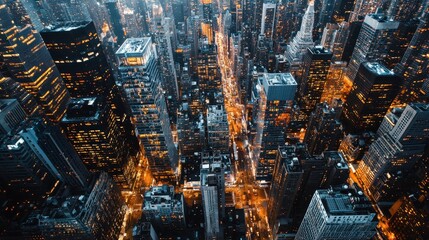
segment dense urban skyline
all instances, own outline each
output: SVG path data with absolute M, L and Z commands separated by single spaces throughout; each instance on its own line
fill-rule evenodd
M 321 239 L 423 240 L 429 238 L 429 0 L 46 0 L 0 0 L 0 239 L 36 239 L 165 240 L 169 239 L 210 240 L 300 240 Z

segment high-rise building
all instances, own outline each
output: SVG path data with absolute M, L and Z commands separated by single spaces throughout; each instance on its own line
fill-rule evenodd
M 325 151 L 333 151 L 337 150 L 341 141 L 343 137 L 342 127 L 341 123 L 338 118 L 340 116 L 341 108 L 334 108 L 325 102 L 317 104 L 316 109 L 311 114 L 304 138 L 304 142 L 308 145 L 308 151 L 313 155 L 318 155 Z
M 41 108 L 36 101 L 33 95 L 31 95 L 24 89 L 15 81 L 8 77 L 4 77 L 0 72 L 0 98 L 9 99 L 16 99 L 24 110 L 28 116 L 35 116 L 41 114 Z
M 140 142 L 141 147 L 148 160 L 149 165 L 155 178 L 160 181 L 174 181 L 175 177 L 175 172 L 178 162 L 178 153 L 173 141 L 172 131 L 170 125 L 166 102 L 161 86 L 161 78 L 154 47 L 150 38 L 128 38 L 116 53 L 119 64 L 119 81 L 118 83 L 121 87 L 131 111 L 132 124 L 134 125 L 136 135 Z
M 334 4 L 333 11 L 332 15 L 331 16 L 332 21 L 337 23 L 338 24 L 339 24 L 345 21 L 348 21 L 351 11 L 352 12 L 355 0 L 336 0 Z
M 200 173 L 201 189 L 204 214 L 205 226 L 205 235 L 206 239 L 220 239 L 223 234 L 223 231 L 221 223 L 225 215 L 225 185 L 224 166 L 222 162 L 216 161 L 203 161 L 201 165 Z
M 106 60 L 98 35 L 93 22 L 64 22 L 56 25 L 51 25 L 41 31 L 41 35 L 55 63 L 59 70 L 69 92 L 71 97 L 104 96 L 114 83 L 110 67 Z
M 210 44 L 205 40 L 201 40 L 199 49 L 198 53 L 196 66 L 197 68 L 198 84 L 203 98 L 203 102 L 207 102 L 207 101 L 211 104 L 219 103 L 223 101 L 223 97 L 217 95 L 222 95 L 222 83 L 217 60 L 217 54 L 218 54 L 216 45 Z
M 270 181 L 272 176 L 276 157 L 276 152 L 279 146 L 285 143 L 284 135 L 285 127 L 290 119 L 290 114 L 297 86 L 295 79 L 290 73 L 266 73 L 258 77 L 256 85 L 252 93 L 252 100 L 254 107 L 253 127 L 257 135 L 253 138 L 253 166 L 256 170 L 256 178 L 260 183 L 265 182 L 266 183 Z
M 364 62 L 360 67 L 355 79 L 351 90 L 344 105 L 343 112 L 343 122 L 346 132 L 375 131 L 379 126 L 389 107 L 399 91 L 401 84 L 401 79 L 391 71 L 386 68 L 383 64 L 375 62 Z
M 79 98 L 73 99 L 70 103 L 66 114 L 61 121 L 61 125 L 65 133 L 75 149 L 89 170 L 95 172 L 104 171 L 110 174 L 121 189 L 126 189 L 130 187 L 135 171 L 131 171 L 127 174 L 127 168 L 133 169 L 136 163 L 133 162 L 126 144 L 126 138 L 118 123 L 114 112 L 108 104 L 103 104 L 102 98 L 93 97 L 89 98 Z
M 392 236 L 399 240 L 414 239 L 426 239 L 429 235 L 429 231 L 427 227 L 427 219 L 429 216 L 428 211 L 424 209 L 426 209 L 428 204 L 425 200 L 424 196 L 417 198 L 417 196 L 412 195 L 404 197 L 395 202 L 395 204 L 390 208 L 389 212 L 390 217 L 387 222 L 388 228 L 388 233 Z
M 0 51 L 9 76 L 13 77 L 27 92 L 34 96 L 46 115 L 53 121 L 58 122 L 66 111 L 66 106 L 69 100 L 69 94 L 57 68 L 54 63 L 39 33 L 35 32 L 30 25 L 21 27 L 16 25 L 13 21 L 9 11 L 9 6 L 0 2 L 0 14 L 2 17 L 0 21 Z
M 339 61 L 334 61 L 336 62 L 331 62 L 326 79 L 325 85 L 323 89 L 322 98 L 321 96 L 320 102 L 326 102 L 330 103 L 335 99 L 345 99 L 345 90 L 346 85 L 345 85 L 343 76 L 347 66 L 347 62 Z
M 112 30 L 116 37 L 116 42 L 119 46 L 120 45 L 125 41 L 125 34 L 120 13 L 118 7 L 118 0 L 104 0 L 104 3 L 108 11 L 110 17 L 110 21 L 113 29 Z
M 126 210 L 125 204 L 117 187 L 109 176 L 105 173 L 101 173 L 88 193 L 81 195 L 73 195 L 65 197 L 53 197 L 47 199 L 44 207 L 39 210 L 33 211 L 23 222 L 20 227 L 25 238 L 43 238 L 66 239 L 115 239 L 119 237 L 123 220 Z
M 314 22 L 314 4 L 312 0 L 309 4 L 307 9 L 303 17 L 300 29 L 296 35 L 287 47 L 286 54 L 287 59 L 291 64 L 294 62 L 301 62 L 305 53 L 307 52 L 307 48 L 314 46 L 313 37 L 312 35 Z
M 63 183 L 80 190 L 87 188 L 89 179 L 89 173 L 73 148 L 57 127 L 45 124 L 41 119 L 32 119 L 13 126 L 9 124 L 9 131 L 8 136 L 2 137 L 0 151 L 1 167 L 0 169 L 2 181 L 8 184 L 11 195 L 34 197 L 40 197 L 53 194 L 58 187 Z M 3 115 L 5 122 L 11 123 L 9 115 Z
M 392 0 L 388 9 L 387 10 L 387 15 L 397 21 L 401 21 L 402 22 L 411 20 L 411 19 L 419 17 L 421 13 L 421 7 L 424 7 L 424 1 L 416 0 Z
M 303 172 L 298 156 L 296 153 L 296 146 L 279 146 L 274 170 L 272 184 L 271 184 L 267 210 L 268 221 L 270 228 L 275 236 L 279 227 L 279 218 L 283 218 L 290 221 L 290 215 L 292 207 L 301 184 Z
M 206 121 L 207 127 L 207 134 L 208 148 L 219 151 L 223 153 L 228 153 L 229 151 L 230 140 L 229 135 L 229 128 L 226 110 L 225 110 L 223 105 L 209 105 L 207 108 L 207 117 Z
M 144 193 L 143 219 L 149 222 L 153 225 L 158 228 L 167 229 L 179 229 L 185 227 L 185 204 L 183 194 L 176 194 L 173 186 L 165 185 L 160 186 L 154 186 Z
M 17 100 L 15 99 L 0 99 L 0 136 L 6 135 L 12 132 L 21 122 L 25 120 L 27 116 Z
M 345 20 L 349 22 L 354 22 L 359 21 L 366 16 L 375 12 L 376 12 L 377 8 L 381 6 L 381 1 L 379 0 L 355 0 L 353 10 L 350 14 L 350 18 Z
M 375 218 L 376 214 L 372 207 L 371 203 L 363 194 L 357 190 L 339 189 L 330 189 L 326 190 L 317 190 L 314 194 L 303 220 L 294 239 L 300 240 L 314 239 L 316 240 L 327 239 L 370 239 L 375 235 L 377 222 Z
M 322 155 L 325 160 L 327 164 L 328 168 L 326 175 L 323 182 L 322 181 L 321 187 L 325 187 L 327 188 L 331 186 L 338 186 L 342 184 L 346 183 L 350 173 L 349 167 L 344 156 L 341 152 L 337 151 L 326 151 L 322 153 Z
M 405 172 L 409 171 L 422 156 L 425 150 L 425 146 L 429 138 L 429 105 L 425 104 L 411 103 L 405 108 L 400 117 L 391 129 L 387 131 L 381 131 L 385 133 L 377 139 L 370 147 L 368 151 L 364 156 L 357 169 L 357 173 L 365 187 L 375 199 L 383 198 L 385 187 L 388 187 L 383 176 L 390 173 Z
M 389 53 L 390 48 L 394 42 L 395 33 L 399 27 L 399 22 L 388 19 L 384 14 L 377 12 L 377 13 L 366 16 L 356 42 L 348 67 L 346 75 L 350 81 L 354 80 L 361 63 L 368 61 L 383 61 Z
M 307 121 L 309 116 L 316 106 L 320 102 L 325 85 L 327 76 L 331 61 L 332 53 L 328 50 L 321 47 L 316 47 L 312 48 L 308 48 L 303 60 L 302 73 L 302 77 L 299 83 L 298 98 L 298 104 L 300 108 L 300 115 L 302 115 L 299 120 Z
M 406 103 L 414 101 L 421 101 L 429 96 L 429 91 L 425 90 L 423 86 L 427 80 L 427 75 L 429 63 L 429 43 L 426 41 L 429 37 L 429 13 L 427 13 L 421 18 L 417 29 L 400 63 L 396 66 L 394 70 L 399 76 L 403 76 L 404 80 L 404 85 L 398 99 L 399 103 Z
M 263 3 L 262 15 L 261 22 L 261 27 L 260 34 L 264 34 L 266 38 L 271 39 L 272 41 L 273 37 L 275 24 L 276 10 L 276 5 L 275 3 L 265 2 L 267 3 Z
M 150 222 L 138 222 L 133 228 L 133 239 L 138 240 L 157 240 L 159 239 L 157 235 L 155 230 Z

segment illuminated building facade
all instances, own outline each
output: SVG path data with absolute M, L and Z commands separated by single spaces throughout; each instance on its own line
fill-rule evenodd
M 265 2 L 263 5 L 261 23 L 261 27 L 260 34 L 264 34 L 267 39 L 271 39 L 272 40 L 274 36 L 273 36 L 275 28 L 275 21 L 277 5 L 275 3 Z
M 113 77 L 109 65 L 106 60 L 98 35 L 93 22 L 65 22 L 55 25 L 51 25 L 41 31 L 41 35 L 55 63 L 59 70 L 69 92 L 71 97 L 77 97 L 100 96 L 106 94 L 106 91 L 110 89 L 113 84 Z
M 15 81 L 8 77 L 4 77 L 0 72 L 0 94 L 1 98 L 10 99 L 16 99 L 24 110 L 28 116 L 35 116 L 41 114 L 41 108 L 36 101 L 33 95 L 31 95 L 24 89 Z
M 223 97 L 217 95 L 222 94 L 222 83 L 218 65 L 217 60 L 217 49 L 216 45 L 209 44 L 206 39 L 202 39 L 196 64 L 197 68 L 198 84 L 202 94 L 204 101 L 213 104 L 219 101 L 223 101 Z
M 61 125 L 69 140 L 89 170 L 95 172 L 104 171 L 110 174 L 121 189 L 125 189 L 129 188 L 136 170 L 131 170 L 136 166 L 132 159 L 126 143 L 126 138 L 118 123 L 114 112 L 109 105 L 103 104 L 101 98 L 92 97 L 90 98 L 79 98 L 73 99 L 70 103 L 66 114 L 62 120 Z
M 154 186 L 144 193 L 143 217 L 153 225 L 160 228 L 171 229 L 183 228 L 185 224 L 185 214 L 184 210 L 185 204 L 183 194 L 176 194 L 173 186 L 165 185 L 160 186 Z
M 203 161 L 201 165 L 200 173 L 201 189 L 203 205 L 205 225 L 205 236 L 207 240 L 212 239 L 220 239 L 223 234 L 222 224 L 221 223 L 225 215 L 225 184 L 224 167 L 222 162 L 216 161 Z
M 385 133 L 372 143 L 368 151 L 364 156 L 357 169 L 357 173 L 366 188 L 376 200 L 383 197 L 386 193 L 384 189 L 389 187 L 385 180 L 384 175 L 395 174 L 399 171 L 405 173 L 410 170 L 423 155 L 425 150 L 425 146 L 429 138 L 429 105 L 425 104 L 411 103 L 405 108 L 400 117 L 391 129 L 387 131 L 382 131 Z
M 306 53 L 304 56 L 303 65 L 302 76 L 301 80 L 299 84 L 298 97 L 298 104 L 300 108 L 300 120 L 307 121 L 311 113 L 316 107 L 316 105 L 320 102 L 324 89 L 332 57 L 332 53 L 328 50 L 321 47 L 316 47 L 312 48 L 308 48 Z
M 279 146 L 272 181 L 268 202 L 267 213 L 270 229 L 272 229 L 273 235 L 276 235 L 280 224 L 278 218 L 282 218 L 289 219 L 292 207 L 301 184 L 303 172 L 300 162 L 299 157 L 296 153 L 296 146 Z
M 45 124 L 41 119 L 35 119 L 24 121 L 22 113 L 19 118 L 15 113 L 15 119 L 21 119 L 18 125 L 12 126 L 9 118 L 5 115 L 4 121 L 9 123 L 9 129 L 8 136 L 2 136 L 1 139 L 0 157 L 1 161 L 0 169 L 2 181 L 8 184 L 12 196 L 24 196 L 37 198 L 53 194 L 63 183 L 80 190 L 87 189 L 89 178 L 89 173 L 73 148 L 57 127 Z M 20 108 L 19 105 L 14 108 Z
M 33 211 L 20 226 L 23 234 L 26 238 L 44 238 L 67 239 L 116 239 L 120 234 L 122 223 L 126 208 L 123 200 L 118 189 L 110 177 L 105 173 L 101 173 L 97 179 L 89 192 L 83 195 L 73 195 L 65 197 L 55 197 L 47 199 L 44 207 L 39 210 Z
M 420 20 L 417 30 L 414 35 L 400 63 L 396 66 L 394 70 L 399 76 L 403 76 L 404 80 L 404 85 L 398 99 L 399 103 L 404 103 L 416 101 L 422 101 L 428 97 L 429 93 L 428 89 L 423 87 L 429 83 L 427 76 L 429 61 L 429 44 L 427 40 L 429 37 L 429 13 L 426 13 Z
M 146 156 L 152 173 L 157 180 L 166 182 L 175 180 L 175 173 L 178 162 L 178 153 L 173 141 L 166 101 L 161 86 L 161 78 L 158 66 L 154 47 L 150 38 L 128 38 L 116 53 L 119 65 L 119 83 L 131 111 L 132 124 L 134 125 L 137 138 L 139 139 L 141 148 Z
M 66 106 L 69 100 L 69 94 L 57 68 L 54 63 L 39 33 L 35 32 L 30 25 L 19 27 L 13 22 L 8 10 L 8 6 L 4 4 L 0 4 L 0 14 L 2 17 L 0 21 L 0 50 L 2 58 L 10 76 L 14 78 L 29 93 L 34 96 L 48 118 L 55 122 L 59 122 L 66 110 Z
M 284 145 L 285 141 L 284 136 L 285 127 L 290 119 L 290 114 L 294 97 L 296 92 L 297 84 L 293 76 L 289 73 L 265 73 L 258 78 L 257 83 L 252 94 L 252 101 L 254 105 L 254 121 L 253 125 L 255 129 L 256 135 L 253 140 L 253 163 L 256 170 L 256 180 L 263 182 L 270 182 L 273 173 L 278 146 Z
M 316 190 L 311 201 L 304 218 L 294 239 L 300 240 L 315 239 L 315 240 L 328 239 L 370 239 L 375 235 L 377 222 L 375 218 L 376 214 L 371 205 L 371 203 L 362 193 L 357 190 L 351 189 L 331 189 L 327 190 Z
M 386 68 L 383 64 L 375 62 L 366 62 L 361 65 L 355 79 L 351 90 L 344 105 L 343 112 L 343 117 L 342 121 L 345 127 L 346 132 L 352 132 L 373 131 L 377 130 L 385 114 L 399 91 L 402 82 L 400 78 L 391 71 Z
M 308 145 L 308 151 L 313 155 L 318 155 L 325 151 L 332 151 L 337 150 L 341 141 L 343 137 L 342 127 L 341 123 L 338 119 L 341 113 L 341 107 L 335 108 L 324 102 L 316 105 L 316 109 L 311 113 L 304 138 L 304 142 Z
M 399 22 L 391 20 L 381 13 L 377 13 L 366 16 L 356 42 L 348 67 L 346 74 L 349 80 L 353 82 L 360 66 L 363 62 L 372 61 L 382 61 L 388 56 L 389 50 L 394 42 L 394 37 L 399 25 Z
M 207 121 L 206 119 L 207 127 L 207 137 L 208 145 L 211 149 L 220 151 L 223 153 L 228 153 L 229 151 L 230 140 L 229 136 L 230 136 L 226 110 L 225 110 L 223 105 L 209 105 L 207 108 Z
M 125 41 L 125 36 L 124 29 L 122 23 L 121 15 L 118 8 L 118 0 L 104 0 L 103 2 L 105 5 L 108 11 L 113 32 L 115 34 L 116 38 L 116 42 L 119 46 L 120 45 Z

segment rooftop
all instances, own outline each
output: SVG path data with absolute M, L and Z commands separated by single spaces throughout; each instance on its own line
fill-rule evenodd
M 366 62 L 362 64 L 368 69 L 374 73 L 375 73 L 378 75 L 383 75 L 385 76 L 390 75 L 394 75 L 394 72 L 390 70 L 384 65 L 380 63 L 376 62 Z
M 144 38 L 129 38 L 125 40 L 125 41 L 117 51 L 116 54 L 121 54 L 140 53 L 144 53 L 146 49 L 151 42 L 151 38 L 147 37 L 142 37 Z
M 71 21 L 67 22 L 62 22 L 54 25 L 50 25 L 48 26 L 40 32 L 61 32 L 70 31 L 84 27 L 91 23 L 90 21 L 84 21 L 76 22 Z
M 264 77 L 269 86 L 274 86 L 293 85 L 297 85 L 297 83 L 293 76 L 289 73 L 264 73 Z
M 0 112 L 1 112 L 13 103 L 18 101 L 15 99 L 0 99 Z M 10 110 L 6 110 L 7 112 Z

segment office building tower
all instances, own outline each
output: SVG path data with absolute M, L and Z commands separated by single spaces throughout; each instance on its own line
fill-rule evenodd
M 262 15 L 261 22 L 261 27 L 260 34 L 266 35 L 265 36 L 265 37 L 272 40 L 273 38 L 275 24 L 276 10 L 276 4 L 267 2 L 268 3 L 263 3 Z
M 166 102 L 167 100 L 168 112 L 173 124 L 176 120 L 178 104 L 179 90 L 175 65 L 173 57 L 173 50 L 176 49 L 174 40 L 176 35 L 174 21 L 172 18 L 166 17 L 164 12 L 160 4 L 155 4 L 152 6 L 153 10 L 151 26 L 151 31 L 154 37 L 154 42 L 156 45 L 160 66 L 161 74 L 162 87 L 165 92 Z
M 155 230 L 150 222 L 138 222 L 133 228 L 132 235 L 134 240 L 157 240 L 159 239 Z
M 253 165 L 256 169 L 256 177 L 257 181 L 267 183 L 271 180 L 274 167 L 274 163 L 278 146 L 284 145 L 285 141 L 284 137 L 285 125 L 289 122 L 291 109 L 297 86 L 295 79 L 290 73 L 264 73 L 258 77 L 256 85 L 252 93 L 252 101 L 254 105 L 253 127 L 257 135 L 253 138 Z
M 185 209 L 184 211 L 185 204 L 183 194 L 175 194 L 174 186 L 164 185 L 159 186 L 154 186 L 144 193 L 143 219 L 149 222 L 153 225 L 158 228 L 167 229 L 179 229 L 185 227 Z
M 290 215 L 292 207 L 301 184 L 303 172 L 299 159 L 296 153 L 296 146 L 279 146 L 276 157 L 272 183 L 270 188 L 270 192 L 268 202 L 267 213 L 269 226 L 275 236 L 280 225 L 279 218 L 284 219 L 283 222 L 287 222 L 290 221 Z
M 217 54 L 218 54 L 216 45 L 210 44 L 206 40 L 202 40 L 199 47 L 196 66 L 197 68 L 198 84 L 203 98 L 203 102 L 207 102 L 207 101 L 211 104 L 219 103 L 223 101 L 223 97 L 218 95 L 222 95 L 222 83 L 219 68 L 217 61 Z
M 104 0 L 104 2 L 103 2 L 107 9 L 110 17 L 110 22 L 113 29 L 112 30 L 116 37 L 116 44 L 120 46 L 125 40 L 125 34 L 124 29 L 122 23 L 121 15 L 118 8 L 118 0 Z
M 52 194 L 62 183 L 79 190 L 86 189 L 88 185 L 89 177 L 89 173 L 73 148 L 57 127 L 45 124 L 41 119 L 32 119 L 15 126 L 14 129 L 1 139 L 2 142 L 0 151 L 1 165 L 0 171 L 2 180 L 8 184 L 9 191 L 17 196 L 40 197 Z M 5 121 L 11 122 L 8 116 L 6 115 Z
M 354 22 L 359 21 L 366 16 L 373 13 L 377 11 L 377 8 L 381 6 L 381 1 L 379 0 L 356 0 L 354 4 L 354 6 L 353 10 L 350 14 L 350 16 L 348 20 L 348 22 Z
M 347 66 L 347 62 L 339 61 L 334 61 L 336 62 L 331 62 L 326 79 L 325 85 L 323 89 L 323 92 L 321 97 L 320 102 L 326 102 L 331 103 L 335 99 L 345 99 L 345 95 L 346 87 L 343 76 Z
M 321 41 L 320 45 L 324 48 L 327 49 L 332 52 L 334 48 L 334 43 L 336 38 L 337 32 L 338 34 L 339 25 L 334 23 L 327 23 L 323 30 Z
M 357 173 L 365 187 L 375 199 L 381 199 L 386 193 L 384 188 L 389 187 L 385 182 L 386 179 L 383 176 L 390 173 L 396 173 L 399 171 L 403 173 L 408 173 L 425 151 L 425 146 L 429 138 L 429 108 L 428 104 L 410 103 L 404 110 L 392 129 L 378 138 L 370 147 L 368 151 L 364 156 L 357 169 Z
M 0 99 L 0 136 L 6 135 L 10 133 L 23 121 L 28 117 L 16 99 Z
M 341 152 L 337 151 L 326 151 L 322 153 L 324 160 L 327 164 L 328 170 L 327 168 L 326 176 L 320 187 L 330 188 L 328 187 L 332 186 L 338 186 L 346 183 L 349 177 L 350 171 L 348 164 L 344 156 Z
M 115 239 L 119 237 L 123 220 L 126 210 L 125 204 L 118 189 L 110 177 L 105 173 L 101 173 L 88 193 L 81 195 L 71 195 L 64 197 L 59 196 L 47 199 L 44 207 L 39 210 L 34 210 L 20 226 L 22 232 L 25 238 L 79 239 Z
M 190 158 L 194 158 L 195 154 L 200 152 L 204 149 L 206 140 L 205 135 L 205 129 L 204 118 L 202 114 L 195 116 L 192 113 L 190 107 L 188 103 L 183 103 L 179 106 L 178 117 L 177 128 L 179 143 L 179 151 L 181 157 Z M 228 136 L 218 136 L 221 137 L 229 137 Z
M 200 174 L 202 201 L 204 213 L 205 227 L 205 235 L 206 239 L 220 239 L 223 234 L 221 222 L 225 216 L 225 184 L 224 167 L 222 162 L 216 161 L 203 161 L 201 165 Z
M 377 12 L 377 13 L 366 16 L 356 42 L 356 44 L 351 57 L 346 75 L 349 80 L 353 82 L 360 66 L 363 62 L 372 61 L 383 61 L 389 53 L 390 48 L 394 42 L 395 32 L 398 30 L 399 22 L 388 19 L 384 14 Z
M 332 22 L 337 22 L 335 23 L 339 24 L 343 22 L 348 21 L 350 14 L 352 11 L 354 6 L 355 0 L 336 0 L 334 3 L 333 12 L 331 18 Z
M 367 151 L 372 142 L 376 139 L 375 133 L 371 132 L 364 132 L 363 134 L 357 135 L 349 134 L 344 137 L 339 147 L 339 150 L 343 155 L 347 161 L 347 162 L 351 163 L 355 163 L 359 162 Z
M 360 21 L 356 22 L 351 22 L 353 23 L 343 22 L 341 23 L 338 31 L 335 37 L 334 43 L 333 54 L 333 60 L 338 61 L 342 61 L 349 62 L 352 55 L 358 39 L 359 34 L 363 24 L 363 22 Z
M 394 69 L 395 73 L 404 78 L 404 84 L 397 100 L 401 103 L 406 103 L 415 101 L 419 102 L 428 97 L 429 91 L 425 91 L 424 86 L 426 82 L 429 62 L 429 43 L 426 41 L 429 37 L 429 13 L 427 13 L 421 18 L 417 29 L 401 61 Z
M 371 203 L 361 192 L 354 190 L 347 191 L 334 189 L 317 190 L 314 194 L 303 220 L 295 237 L 296 240 L 313 239 L 319 240 L 324 239 L 370 239 L 375 235 L 377 222 L 375 218 L 376 214 L 372 207 Z
M 379 126 L 389 107 L 399 91 L 401 83 L 401 79 L 391 71 L 386 68 L 383 64 L 375 62 L 364 62 L 360 67 L 355 79 L 351 90 L 344 105 L 343 112 L 343 122 L 346 132 L 375 131 Z
M 302 77 L 299 84 L 298 97 L 298 104 L 300 108 L 301 114 L 300 120 L 307 121 L 309 116 L 316 106 L 320 101 L 325 85 L 332 57 L 332 53 L 328 50 L 321 47 L 316 47 L 312 48 L 308 48 L 303 60 L 303 64 Z
M 387 10 L 387 14 L 386 15 L 393 18 L 394 20 L 403 22 L 408 21 L 414 18 L 420 17 L 421 12 L 420 9 L 425 6 L 424 5 L 424 1 L 416 0 L 392 0 Z
M 51 25 L 41 31 L 41 35 L 55 63 L 59 70 L 69 92 L 71 97 L 79 97 L 100 96 L 105 95 L 114 83 L 110 67 L 106 60 L 98 35 L 93 22 L 66 22 L 55 25 Z
M 307 48 L 310 48 L 314 46 L 313 37 L 312 35 L 314 22 L 314 3 L 311 1 L 309 4 L 307 9 L 302 19 L 301 25 L 300 29 L 287 47 L 286 54 L 285 52 L 287 58 L 290 63 L 297 62 L 301 62 L 304 56 L 307 51 Z
M 54 63 L 41 37 L 37 32 L 33 31 L 30 25 L 19 27 L 13 22 L 8 9 L 8 5 L 0 4 L 0 14 L 2 17 L 0 21 L 0 51 L 9 76 L 13 77 L 27 92 L 34 96 L 46 115 L 53 121 L 58 122 L 66 111 L 66 106 L 69 100 L 69 94 L 57 68 Z
M 416 196 L 412 195 L 410 196 L 402 197 L 401 199 L 397 200 L 393 206 L 389 210 L 389 217 L 387 223 L 388 228 L 387 232 L 390 236 L 394 236 L 397 240 L 416 239 L 426 239 L 429 235 L 429 231 L 427 227 L 427 219 L 429 215 L 427 210 L 428 204 L 425 200 L 424 196 Z
M 325 102 L 316 105 L 316 109 L 311 114 L 309 120 L 304 138 L 304 142 L 308 145 L 308 151 L 313 155 L 319 155 L 325 151 L 333 151 L 337 150 L 341 141 L 343 137 L 342 127 L 341 123 L 337 117 L 339 117 L 341 111 L 341 107 L 336 109 Z
M 0 72 L 0 97 L 7 99 L 16 99 L 24 110 L 27 116 L 34 116 L 39 115 L 43 112 L 41 108 L 36 101 L 33 95 L 31 95 L 24 89 L 15 81 L 8 77 L 4 77 Z
M 128 168 L 134 168 L 131 157 L 128 148 L 125 135 L 116 119 L 114 111 L 109 104 L 104 104 L 100 97 L 93 97 L 89 98 L 79 98 L 73 99 L 69 104 L 67 112 L 61 121 L 61 125 L 65 133 L 75 149 L 89 170 L 95 172 L 104 171 L 110 174 L 121 189 L 126 189 L 130 187 L 135 171 L 131 171 L 129 174 L 125 174 Z
M 220 151 L 223 153 L 229 153 L 229 141 L 230 143 L 229 134 L 229 128 L 226 110 L 225 110 L 223 105 L 209 105 L 207 108 L 207 117 L 206 121 L 207 127 L 207 135 L 208 147 L 211 149 Z
M 131 111 L 132 122 L 135 128 L 135 133 L 148 160 L 149 166 L 155 178 L 160 181 L 173 181 L 178 161 L 178 153 L 173 141 L 172 133 L 165 98 L 161 86 L 161 77 L 157 62 L 154 46 L 150 38 L 128 38 L 116 53 L 119 65 L 119 84 L 121 87 Z

